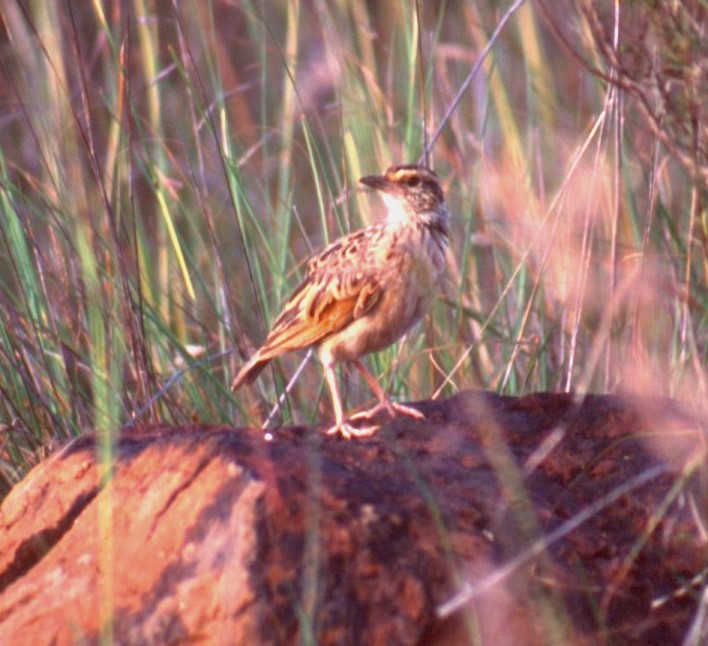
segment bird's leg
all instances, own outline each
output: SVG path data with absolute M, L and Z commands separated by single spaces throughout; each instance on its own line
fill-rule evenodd
M 382 408 L 386 410 L 391 417 L 401 414 L 417 419 L 424 419 L 424 414 L 414 408 L 397 403 L 391 400 L 376 379 L 364 365 L 360 359 L 351 361 L 358 370 L 379 401 L 379 405 L 372 409 L 356 415 L 351 418 L 353 420 L 357 418 L 368 418 L 373 416 Z
M 353 437 L 364 437 L 372 435 L 378 430 L 379 426 L 368 426 L 360 428 L 351 425 L 344 421 L 344 415 L 343 408 L 336 379 L 333 363 L 328 362 L 324 364 L 324 370 L 325 376 L 330 392 L 335 415 L 335 425 L 327 430 L 327 434 L 331 435 L 339 433 L 346 439 Z

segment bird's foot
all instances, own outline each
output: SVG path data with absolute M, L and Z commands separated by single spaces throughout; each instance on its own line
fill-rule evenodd
M 425 419 L 425 416 L 422 412 L 415 408 L 394 402 L 388 401 L 388 406 L 385 406 L 393 416 L 400 414 L 420 420 Z
M 425 418 L 424 414 L 415 408 L 394 402 L 390 400 L 386 400 L 371 409 L 358 413 L 335 425 L 325 432 L 329 435 L 341 434 L 344 439 L 369 437 L 375 434 L 380 428 L 383 421 L 378 419 L 385 413 L 389 418 L 393 418 L 400 414 L 419 420 Z
M 358 427 L 343 421 L 342 423 L 336 424 L 325 432 L 329 435 L 341 434 L 344 439 L 350 439 L 353 437 L 359 438 L 366 437 L 370 437 L 378 431 L 380 427 L 379 425 L 370 425 Z
M 369 420 L 374 418 L 384 410 L 390 416 L 388 417 L 393 418 L 400 414 L 420 420 L 425 418 L 424 414 L 415 408 L 394 402 L 389 400 L 386 400 L 373 408 L 356 414 L 350 418 L 351 421 L 364 420 Z

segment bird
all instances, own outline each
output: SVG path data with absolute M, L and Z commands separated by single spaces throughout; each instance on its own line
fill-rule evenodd
M 449 213 L 443 189 L 436 173 L 426 166 L 416 164 L 393 165 L 381 175 L 366 176 L 359 180 L 362 185 L 378 191 L 384 202 L 386 214 L 382 220 L 335 240 L 307 262 L 304 278 L 287 301 L 263 344 L 242 367 L 233 380 L 232 391 L 253 382 L 270 361 L 286 352 L 314 347 L 317 351 L 331 396 L 336 423 L 325 432 L 330 435 L 339 434 L 346 439 L 373 435 L 380 427 L 374 424 L 362 426 L 357 422 L 371 420 L 383 410 L 392 418 L 399 414 L 422 420 L 425 416 L 417 409 L 392 401 L 373 375 L 361 361 L 362 356 L 385 349 L 405 334 L 426 313 L 439 290 L 443 278 L 449 241 Z M 372 409 L 345 419 L 334 368 L 339 361 L 349 363 L 357 369 L 380 403 Z

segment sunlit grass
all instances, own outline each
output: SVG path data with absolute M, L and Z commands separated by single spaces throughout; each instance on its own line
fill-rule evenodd
M 11 114 L 2 125 L 2 386 L 4 491 L 56 442 L 93 428 L 115 429 L 126 423 L 203 421 L 259 424 L 302 357 L 278 360 L 250 391 L 231 396 L 227 387 L 234 370 L 259 344 L 287 294 L 300 280 L 306 258 L 333 238 L 378 219 L 378 201 L 356 190 L 358 176 L 422 156 L 423 100 L 430 132 L 437 124 L 496 22 L 486 8 L 471 3 L 425 10 L 420 48 L 414 11 L 405 3 L 368 11 L 358 6 L 301 5 L 216 7 L 199 3 L 175 11 L 166 4 L 156 11 L 137 0 L 128 15 L 102 13 L 97 3 L 69 13 L 51 4 L 30 2 L 26 14 L 13 4 L 3 13 L 9 37 L 2 56 Z M 394 395 L 419 399 L 474 386 L 516 394 L 538 390 L 648 391 L 700 402 L 705 393 L 705 248 L 697 243 L 702 215 L 692 182 L 602 83 L 569 61 L 559 64 L 557 47 L 527 3 L 498 42 L 431 153 L 454 215 L 448 280 L 431 316 L 403 342 L 370 360 Z M 283 419 L 313 422 L 330 414 L 314 361 L 288 395 Z M 349 407 L 361 404 L 370 396 L 347 374 Z

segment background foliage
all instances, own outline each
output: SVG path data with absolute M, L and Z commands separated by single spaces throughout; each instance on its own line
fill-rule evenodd
M 265 420 L 303 356 L 283 357 L 249 391 L 228 392 L 234 371 L 262 340 L 287 293 L 297 284 L 308 256 L 333 238 L 377 219 L 379 202 L 356 188 L 358 177 L 422 157 L 424 122 L 429 134 L 442 125 L 430 159 L 444 183 L 454 217 L 448 279 L 430 317 L 404 341 L 370 360 L 393 396 L 412 399 L 443 396 L 468 387 L 517 394 L 539 390 L 649 393 L 673 396 L 699 408 L 706 402 L 706 196 L 706 4 L 691 2 L 527 2 L 513 15 L 447 120 L 443 118 L 505 11 L 495 2 L 421 2 L 419 24 L 414 4 L 308 0 L 282 2 L 127 0 L 80 2 L 9 0 L 0 10 L 0 496 L 57 443 L 96 428 L 109 449 L 119 427 L 158 421 L 257 424 Z M 272 420 L 310 423 L 332 417 L 318 366 L 309 363 Z M 371 397 L 357 380 L 347 374 L 348 407 L 357 407 Z

